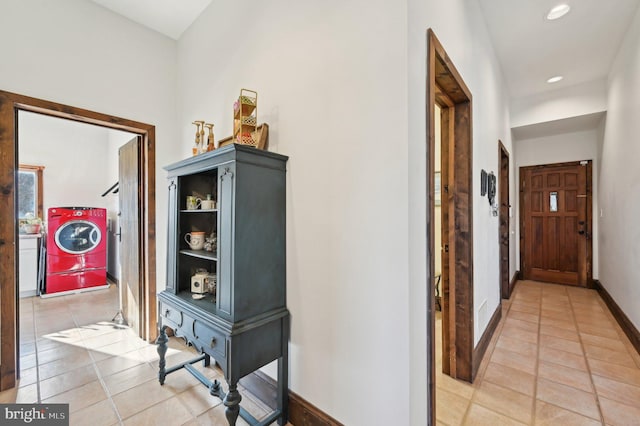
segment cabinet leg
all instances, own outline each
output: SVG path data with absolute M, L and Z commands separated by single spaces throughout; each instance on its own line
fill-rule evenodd
M 166 356 L 168 339 L 166 332 L 166 326 L 161 326 L 160 329 L 159 335 L 156 341 L 157 346 L 157 351 L 159 355 L 159 369 L 158 378 L 161 385 L 163 385 L 165 381 L 166 373 L 165 366 L 166 368 L 165 354 Z
M 277 406 L 278 410 L 282 413 L 278 421 L 278 425 L 282 426 L 287 424 L 288 420 L 288 393 L 287 391 L 288 381 L 287 377 L 288 375 L 286 371 L 288 367 L 286 363 L 286 356 L 278 358 L 278 372 L 277 395 Z
M 203 367 L 209 367 L 210 365 L 211 360 L 210 355 L 206 354 L 203 360 Z
M 282 356 L 278 360 L 277 404 L 277 408 L 282 413 L 277 423 L 281 426 L 286 425 L 288 421 L 288 354 L 289 328 L 289 319 L 287 316 L 282 323 L 283 330 L 282 331 L 283 336 L 282 341 Z
M 226 406 L 225 413 L 229 426 L 235 426 L 240 410 L 240 403 L 242 398 L 240 394 L 237 389 L 237 382 L 231 383 L 228 382 L 229 390 L 222 403 Z

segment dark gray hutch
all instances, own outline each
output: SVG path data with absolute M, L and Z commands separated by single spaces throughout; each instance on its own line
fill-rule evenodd
M 166 166 L 168 174 L 169 205 L 166 291 L 159 293 L 159 382 L 163 385 L 167 375 L 182 368 L 186 369 L 208 388 L 211 394 L 222 399 L 229 425 L 235 425 L 239 414 L 252 425 L 267 425 L 277 420 L 280 425 L 287 423 L 288 349 L 289 313 L 286 306 L 286 265 L 285 261 L 286 225 L 285 205 L 286 193 L 285 179 L 287 156 L 234 144 Z M 278 408 L 260 423 L 240 406 L 241 396 L 237 388 L 239 379 L 274 360 L 278 360 Z M 194 346 L 202 354 L 195 359 L 166 368 L 167 327 Z M 212 357 L 221 367 L 228 385 L 226 394 L 217 380 L 212 382 L 191 365 L 200 361 L 209 366 Z M 184 235 L 198 233 L 202 232 L 210 239 L 204 248 L 190 246 Z M 205 209 L 187 205 L 187 197 L 205 198 L 208 194 L 216 203 L 205 203 Z M 217 238 L 217 244 L 211 244 L 213 236 Z

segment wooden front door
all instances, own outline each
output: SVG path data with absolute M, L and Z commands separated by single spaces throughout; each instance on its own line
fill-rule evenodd
M 137 334 L 141 335 L 140 327 L 143 322 L 141 316 L 140 285 L 141 281 L 139 264 L 140 260 L 140 249 L 139 232 L 141 220 L 140 209 L 140 166 L 139 168 L 141 140 L 138 136 L 119 148 L 119 211 L 120 243 L 119 258 L 121 270 L 119 284 L 122 303 L 122 312 L 128 324 Z
M 557 164 L 520 168 L 521 209 L 522 269 L 525 279 L 587 287 L 591 278 L 591 222 L 589 213 L 591 208 L 591 160 L 582 162 Z

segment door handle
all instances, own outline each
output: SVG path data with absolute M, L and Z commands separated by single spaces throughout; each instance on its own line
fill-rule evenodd
M 578 234 L 581 235 L 585 235 L 585 221 L 582 221 L 582 220 L 578 222 L 578 224 L 580 228 L 578 231 Z
M 583 228 L 583 229 L 578 230 L 578 234 L 580 235 L 584 235 L 587 240 L 589 240 L 591 236 L 589 232 L 585 232 L 587 231 Z
M 114 235 L 118 237 L 118 242 L 121 242 L 121 237 L 122 233 L 121 231 L 121 227 L 119 227 L 119 229 L 117 233 L 115 234 Z

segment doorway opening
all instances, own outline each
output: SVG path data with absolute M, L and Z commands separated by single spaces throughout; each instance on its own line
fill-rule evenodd
M 435 284 L 438 279 L 435 266 L 436 250 L 442 250 L 442 263 L 440 280 L 442 299 L 442 371 L 454 378 L 472 382 L 475 376 L 479 362 L 474 365 L 474 304 L 473 300 L 472 157 L 472 95 L 433 31 L 429 29 L 427 35 L 427 151 L 427 226 L 428 290 L 427 309 L 429 392 L 427 407 L 431 417 L 431 424 L 435 424 L 435 349 Z M 441 247 L 435 247 L 436 170 L 440 170 L 440 201 L 442 240 Z M 436 104 L 440 110 L 439 118 L 441 131 L 440 168 L 436 166 L 436 149 L 435 122 L 438 118 L 436 112 Z
M 508 152 L 500 140 L 498 141 L 499 149 L 499 161 L 498 165 L 499 173 L 498 183 L 499 209 L 499 238 L 500 278 L 501 297 L 504 299 L 509 299 L 512 292 L 515 281 L 509 276 L 510 258 L 510 250 L 509 246 L 510 236 L 510 216 L 511 208 L 509 194 L 509 172 L 510 168 Z
M 154 340 L 156 333 L 155 219 L 155 127 L 150 125 L 52 102 L 3 91 L 0 92 L 0 167 L 3 171 L 0 175 L 0 216 L 7 218 L 16 218 L 17 207 L 18 145 L 18 127 L 19 111 L 30 112 L 124 131 L 138 135 L 143 142 L 138 165 L 140 202 L 140 225 L 137 240 L 140 256 L 138 271 L 140 282 L 137 298 L 140 308 L 141 323 L 139 329 L 139 336 L 146 340 Z M 18 220 L 8 220 L 0 222 L 0 280 L 3 284 L 0 288 L 0 391 L 15 387 L 18 374 L 19 346 L 18 263 Z

